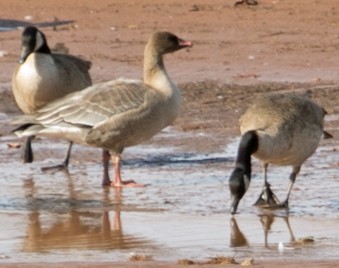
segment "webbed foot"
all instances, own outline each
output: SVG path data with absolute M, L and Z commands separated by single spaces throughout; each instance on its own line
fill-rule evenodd
M 118 188 L 125 187 L 144 187 L 148 186 L 145 184 L 141 184 L 137 183 L 133 180 L 128 180 L 126 181 L 117 182 L 113 182 L 112 181 L 111 186 Z
M 258 206 L 266 208 L 277 208 L 282 205 L 283 205 L 278 199 L 271 189 L 269 183 L 266 183 L 263 190 L 260 195 L 256 202 L 253 204 L 256 206 Z

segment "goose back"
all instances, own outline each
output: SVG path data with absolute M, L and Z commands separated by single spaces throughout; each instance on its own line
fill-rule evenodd
M 253 155 L 265 163 L 269 163 L 281 165 L 301 165 L 317 148 L 323 132 L 323 119 L 325 114 L 322 108 L 304 96 L 300 96 L 292 94 L 274 94 L 260 99 L 247 109 L 245 113 L 240 119 L 241 134 L 251 130 L 256 130 L 259 140 L 259 145 L 258 149 Z

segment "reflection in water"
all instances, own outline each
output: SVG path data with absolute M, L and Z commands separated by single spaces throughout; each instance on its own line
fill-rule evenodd
M 248 242 L 246 238 L 239 228 L 236 219 L 233 217 L 231 217 L 230 223 L 231 229 L 230 227 L 231 232 L 230 239 L 230 247 L 237 247 L 248 246 Z
M 248 246 L 249 244 L 247 239 L 240 229 L 235 218 L 236 217 L 232 217 L 230 221 L 230 228 L 231 232 L 230 239 L 230 247 L 239 247 Z M 274 221 L 277 216 L 271 214 L 269 215 L 263 215 L 259 216 L 260 220 L 261 223 L 263 228 L 264 234 L 265 248 L 269 248 L 268 240 L 268 236 L 271 231 L 271 228 Z M 285 222 L 288 229 L 289 234 L 290 238 L 290 242 L 294 242 L 295 241 L 295 237 L 294 236 L 290 225 L 288 216 L 279 216 L 279 218 L 282 218 Z
M 27 232 L 27 237 L 24 242 L 23 251 L 26 252 L 40 252 L 58 249 L 87 249 L 96 250 L 119 249 L 128 249 L 142 246 L 144 244 L 149 244 L 148 240 L 128 235 L 124 235 L 120 225 L 120 213 L 116 214 L 112 222 L 107 211 L 103 212 L 100 216 L 100 213 L 96 213 L 71 211 L 67 220 L 54 222 L 53 225 L 47 228 L 42 227 L 41 213 L 34 211 L 29 214 L 29 222 Z M 102 224 L 93 226 L 92 221 L 97 219 L 101 217 Z
M 275 216 L 271 214 L 269 215 L 261 215 L 260 217 L 260 221 L 263 227 L 264 231 L 265 243 L 265 247 L 268 248 L 268 235 L 271 230 L 271 227 L 274 221 L 276 216 Z M 290 225 L 288 216 L 281 216 L 281 217 L 285 222 L 289 232 L 290 238 L 290 242 L 294 242 L 295 240 L 292 230 Z
M 152 242 L 142 237 L 137 237 L 133 235 L 124 234 L 120 215 L 121 207 L 121 192 L 115 192 L 114 197 L 115 207 L 111 214 L 109 210 L 101 207 L 100 212 L 96 212 L 97 208 L 92 208 L 91 211 L 80 211 L 79 200 L 76 207 L 72 207 L 71 202 L 66 213 L 51 213 L 52 217 L 41 209 L 40 203 L 31 206 L 31 211 L 28 218 L 27 236 L 24 241 L 23 252 L 44 252 L 57 249 L 94 250 L 123 249 L 139 248 L 145 245 L 152 245 Z M 33 178 L 25 181 L 24 186 L 26 197 L 31 199 L 33 203 L 35 191 Z M 76 192 L 74 189 L 72 181 L 68 174 L 68 192 L 70 201 L 76 199 Z M 103 200 L 104 204 L 111 203 L 110 196 L 111 189 L 103 189 Z M 50 202 L 47 198 L 44 202 Z M 54 198 L 52 202 L 58 202 Z

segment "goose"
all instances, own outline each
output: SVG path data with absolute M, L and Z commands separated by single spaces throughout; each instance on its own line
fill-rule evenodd
M 19 63 L 15 69 L 12 76 L 12 89 L 15 100 L 18 106 L 24 114 L 32 114 L 50 102 L 73 92 L 81 90 L 91 85 L 92 83 L 89 71 L 92 63 L 71 55 L 52 53 L 47 43 L 47 40 L 43 32 L 32 26 L 28 26 L 23 30 L 21 38 L 21 53 Z M 24 163 L 28 163 L 33 162 L 33 154 L 31 146 L 31 141 L 33 137 L 29 136 L 25 141 L 22 151 L 22 156 Z M 65 159 L 62 164 L 54 167 L 63 167 L 67 168 L 72 146 L 72 142 L 70 142 Z
M 174 121 L 178 115 L 181 104 L 181 96 L 180 91 L 172 81 L 168 75 L 164 65 L 163 56 L 168 53 L 192 46 L 192 42 L 183 40 L 171 33 L 161 31 L 153 34 L 148 41 L 144 50 L 143 80 L 120 78 L 106 82 L 95 84 L 81 91 L 70 94 L 58 100 L 52 102 L 40 109 L 32 116 L 23 116 L 12 123 L 21 125 L 13 131 L 19 136 L 42 135 L 67 139 L 80 144 L 102 148 L 106 151 L 105 158 L 110 157 L 114 166 L 115 172 L 113 183 L 104 171 L 102 184 L 117 187 L 134 187 L 145 186 L 132 180 L 123 181 L 120 174 L 121 164 L 121 155 L 125 147 L 136 145 L 149 139 Z
M 332 136 L 323 130 L 324 119 L 325 113 L 324 109 L 306 97 L 294 94 L 274 94 L 265 96 L 253 103 L 240 118 L 240 131 L 242 135 L 239 145 L 234 169 L 231 174 L 229 180 L 229 185 L 231 196 L 231 215 L 237 212 L 238 204 L 246 192 L 249 186 L 251 178 L 251 157 L 252 155 L 263 163 L 264 180 L 264 189 L 258 200 L 255 204 L 273 208 L 288 208 L 288 202 L 291 191 L 302 164 L 313 154 L 317 147 L 323 134 L 326 139 Z M 285 202 L 279 202 L 278 198 L 273 193 L 267 180 L 267 170 L 269 164 L 284 166 L 292 166 L 292 171 L 289 177 L 290 184 Z

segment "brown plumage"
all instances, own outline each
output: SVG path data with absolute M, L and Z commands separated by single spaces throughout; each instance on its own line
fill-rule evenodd
M 132 146 L 148 139 L 173 122 L 178 115 L 181 102 L 180 92 L 170 79 L 165 69 L 163 61 L 163 55 L 183 48 L 192 46 L 191 42 L 187 42 L 168 32 L 156 32 L 149 40 L 145 48 L 144 57 L 144 81 L 137 80 L 119 79 L 94 85 L 82 91 L 68 95 L 43 107 L 35 115 L 28 117 L 23 117 L 15 123 L 24 123 L 16 132 L 19 136 L 36 135 L 42 135 L 65 138 L 80 144 L 103 148 L 112 155 L 112 160 L 115 165 L 115 180 L 112 186 L 139 186 L 132 181 L 122 182 L 120 175 L 120 155 L 125 147 Z M 102 184 L 110 184 L 109 178 L 105 177 Z

